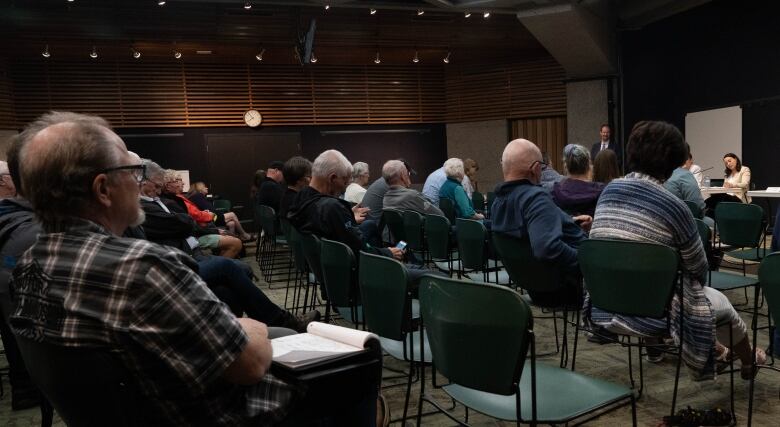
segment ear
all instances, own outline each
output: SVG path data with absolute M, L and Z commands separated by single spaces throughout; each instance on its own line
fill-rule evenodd
M 103 206 L 110 207 L 112 203 L 111 198 L 111 193 L 112 189 L 108 181 L 108 176 L 105 174 L 98 174 L 94 179 L 92 183 L 92 192 L 96 202 Z

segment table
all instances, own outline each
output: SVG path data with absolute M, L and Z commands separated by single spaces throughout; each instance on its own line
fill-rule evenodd
M 780 191 L 754 190 L 756 191 L 749 191 L 747 196 L 758 198 L 780 198 Z M 774 218 L 772 210 L 772 206 L 771 201 L 767 200 L 768 209 L 769 211 L 767 232 L 774 232 Z
M 730 188 L 722 187 L 701 187 L 700 189 L 702 196 L 705 200 L 714 194 L 732 194 L 744 192 L 744 189 L 729 187 Z

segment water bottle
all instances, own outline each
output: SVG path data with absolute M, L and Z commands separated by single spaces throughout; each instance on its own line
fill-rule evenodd
M 710 188 L 711 186 L 711 180 L 709 176 L 704 176 L 703 181 L 703 187 L 706 188 Z

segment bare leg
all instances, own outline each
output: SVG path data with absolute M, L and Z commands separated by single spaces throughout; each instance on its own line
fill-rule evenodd
M 245 232 L 240 223 L 240 222 L 234 212 L 226 212 L 224 216 L 226 224 L 232 233 L 238 236 L 243 240 L 248 240 L 252 237 L 247 233 Z
M 220 252 L 220 255 L 229 258 L 236 258 L 240 252 L 243 246 L 241 240 L 235 237 L 225 235 L 221 235 L 219 242 L 217 246 Z

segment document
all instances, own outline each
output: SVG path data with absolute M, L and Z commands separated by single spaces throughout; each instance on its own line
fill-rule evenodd
M 273 351 L 273 361 L 294 369 L 308 366 L 325 361 L 342 357 L 346 355 L 363 351 L 371 340 L 378 340 L 377 336 L 372 333 L 319 322 L 311 322 L 307 328 L 307 333 L 292 335 L 278 338 L 271 340 Z

